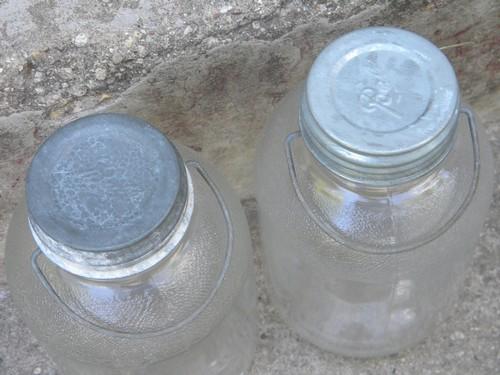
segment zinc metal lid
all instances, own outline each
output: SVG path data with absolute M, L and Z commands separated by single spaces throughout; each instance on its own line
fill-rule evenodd
M 144 121 L 120 114 L 99 114 L 78 119 L 55 132 L 38 150 L 28 172 L 26 185 L 28 209 L 32 225 L 43 233 L 50 241 L 71 249 L 85 252 L 104 253 L 127 247 L 146 237 L 167 220 L 171 220 L 173 226 L 180 216 L 179 199 L 186 199 L 182 191 L 185 187 L 185 173 L 182 161 L 174 147 L 162 134 Z M 135 249 L 133 253 L 120 260 L 141 257 L 141 247 Z
M 334 41 L 322 51 L 311 68 L 307 81 L 301 109 L 301 127 L 306 143 L 318 159 L 327 166 L 354 180 L 373 180 L 376 184 L 391 177 L 395 182 L 411 178 L 417 171 L 425 169 L 439 161 L 449 148 L 456 127 L 459 105 L 459 88 L 453 68 L 444 54 L 432 43 L 416 34 L 401 29 L 386 27 L 374 27 L 351 32 Z

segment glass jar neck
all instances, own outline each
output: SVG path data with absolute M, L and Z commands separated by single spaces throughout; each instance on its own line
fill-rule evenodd
M 439 163 L 425 173 L 414 178 L 406 180 L 402 182 L 382 185 L 383 184 L 370 184 L 369 181 L 354 181 L 339 174 L 333 169 L 321 162 L 304 141 L 304 146 L 305 158 L 310 169 L 308 173 L 312 174 L 329 184 L 336 185 L 343 189 L 348 190 L 357 194 L 365 196 L 379 197 L 396 194 L 414 189 L 415 187 L 429 184 L 439 172 L 441 166 L 446 159 L 446 157 Z
M 179 213 L 169 214 L 157 228 L 146 236 L 129 246 L 110 251 L 95 252 L 76 249 L 54 240 L 49 236 L 28 216 L 28 222 L 34 241 L 47 258 L 59 267 L 72 274 L 89 279 L 106 280 L 119 279 L 135 275 L 148 270 L 174 253 L 178 248 L 188 229 L 192 216 L 194 205 L 193 183 L 188 170 L 184 165 L 185 174 L 184 185 L 180 190 L 177 200 L 172 209 Z

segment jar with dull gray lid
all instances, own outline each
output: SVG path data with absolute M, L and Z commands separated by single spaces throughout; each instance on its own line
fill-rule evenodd
M 79 119 L 56 131 L 38 150 L 27 173 L 26 196 L 14 214 L 7 237 L 6 254 L 6 271 L 13 298 L 24 320 L 52 357 L 61 373 L 73 375 L 171 374 L 232 375 L 246 373 L 252 361 L 256 342 L 256 294 L 248 227 L 240 203 L 220 175 L 194 152 L 182 146 L 175 146 L 157 130 L 141 120 L 118 114 L 99 114 Z
M 389 27 L 375 27 L 354 31 L 339 38 L 326 47 L 316 59 L 304 84 L 287 95 L 278 106 L 266 127 L 257 162 L 257 194 L 264 258 L 274 303 L 290 326 L 311 342 L 326 350 L 349 356 L 367 357 L 392 354 L 422 341 L 446 317 L 457 298 L 488 210 L 492 189 L 492 157 L 485 135 L 474 119 L 473 113 L 462 104 L 454 70 L 445 55 L 429 41 L 411 32 Z

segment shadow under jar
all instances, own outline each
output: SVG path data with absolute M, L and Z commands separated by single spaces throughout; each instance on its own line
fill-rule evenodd
M 289 325 L 309 341 L 326 350 L 349 356 L 370 357 L 395 353 L 424 339 L 448 314 L 459 293 L 489 206 L 493 177 L 491 153 L 485 136 L 469 110 L 461 107 L 458 84 L 451 64 L 436 46 L 416 34 L 395 28 L 377 27 L 352 32 L 331 43 L 314 62 L 304 86 L 293 91 L 281 101 L 266 128 L 257 163 L 257 197 L 265 263 L 274 302 Z
M 256 293 L 248 228 L 240 204 L 221 177 L 194 152 L 181 146 L 176 147 L 158 131 L 143 121 L 119 114 L 100 114 L 79 119 L 55 132 L 39 149 L 32 162 L 27 176 L 26 197 L 14 214 L 7 237 L 6 270 L 14 301 L 33 334 L 43 343 L 63 374 L 75 375 L 200 374 L 227 375 L 244 374 L 251 365 L 256 342 Z

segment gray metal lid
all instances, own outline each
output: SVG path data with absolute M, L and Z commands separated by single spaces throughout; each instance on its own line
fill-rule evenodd
M 142 120 L 119 114 L 98 114 L 79 119 L 58 130 L 41 146 L 33 159 L 27 176 L 26 191 L 30 223 L 38 240 L 44 243 L 50 253 L 74 262 L 84 262 L 97 266 L 106 266 L 129 262 L 139 258 L 152 250 L 150 235 L 154 232 L 155 242 L 161 243 L 180 219 L 186 202 L 187 188 L 185 167 L 175 147 L 157 130 Z
M 313 64 L 309 74 L 301 106 L 300 126 L 307 145 L 321 163 L 348 179 L 380 185 L 399 183 L 425 173 L 443 159 L 450 147 L 456 127 L 459 105 L 459 88 L 453 68 L 443 53 L 429 41 L 411 32 L 395 28 L 383 27 L 374 27 L 351 32 L 336 40 L 324 49 Z

